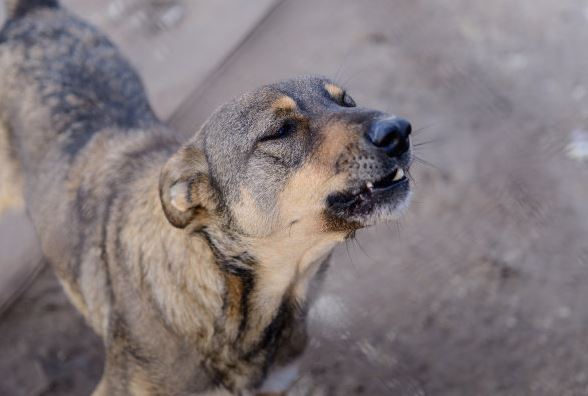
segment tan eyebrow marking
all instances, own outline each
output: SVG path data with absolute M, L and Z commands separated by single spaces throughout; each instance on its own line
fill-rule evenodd
M 290 97 L 285 95 L 275 100 L 272 104 L 272 108 L 276 111 L 281 111 L 290 112 L 296 110 L 297 106 L 296 102 Z
M 334 100 L 341 100 L 342 96 L 343 96 L 344 90 L 341 88 L 331 83 L 327 83 L 326 85 L 325 83 L 325 89 Z

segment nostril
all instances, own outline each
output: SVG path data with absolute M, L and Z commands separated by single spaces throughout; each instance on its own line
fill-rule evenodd
M 396 124 L 387 120 L 382 120 L 374 123 L 371 127 L 367 135 L 369 141 L 374 145 L 378 147 L 385 147 L 391 144 L 393 140 L 397 139 L 398 133 Z
M 388 118 L 390 119 L 379 120 L 373 123 L 367 134 L 368 140 L 375 146 L 384 150 L 389 155 L 399 155 L 407 151 L 409 146 L 408 138 L 412 131 L 411 125 L 408 121 L 401 118 Z
M 390 131 L 384 138 L 378 146 L 381 147 L 387 147 L 393 145 L 397 145 L 399 141 L 398 137 L 398 133 L 394 131 Z

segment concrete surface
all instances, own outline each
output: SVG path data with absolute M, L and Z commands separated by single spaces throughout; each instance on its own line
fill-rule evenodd
M 349 0 L 289 0 L 280 5 L 212 77 L 199 87 L 171 118 L 183 131 L 195 131 L 213 108 L 231 96 L 264 82 L 303 73 L 325 73 L 345 85 L 359 104 L 381 108 L 413 120 L 418 156 L 435 166 L 416 162 L 412 172 L 417 193 L 409 213 L 399 223 L 368 230 L 337 250 L 324 293 L 312 313 L 313 343 L 305 359 L 304 374 L 293 394 L 336 395 L 555 395 L 588 395 L 588 286 L 588 165 L 569 148 L 579 131 L 588 130 L 588 52 L 588 3 L 583 0 L 496 0 L 489 2 L 478 0 L 371 0 L 360 2 Z M 0 323 L 0 388 L 0 394 L 86 394 L 97 379 L 102 365 L 99 343 L 62 296 L 51 273 L 46 270 Z
M 197 0 L 63 0 L 64 4 L 108 33 L 138 70 L 144 79 L 151 102 L 158 115 L 165 119 L 182 103 L 194 88 L 199 85 L 216 69 L 218 65 L 266 15 L 279 0 L 217 0 L 213 1 Z

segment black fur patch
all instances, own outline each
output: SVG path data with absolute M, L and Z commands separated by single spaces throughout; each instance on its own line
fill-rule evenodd
M 254 258 L 246 252 L 236 255 L 229 255 L 225 253 L 220 243 L 214 239 L 208 231 L 204 228 L 196 233 L 203 237 L 213 253 L 216 263 L 222 271 L 234 275 L 240 279 L 242 285 L 241 290 L 240 306 L 241 320 L 239 326 L 238 340 L 244 333 L 248 324 L 250 300 L 250 295 L 255 286 L 255 277 L 254 268 L 256 263 Z M 225 294 L 225 305 L 227 298 Z
M 24 15 L 30 11 L 36 8 L 42 7 L 55 8 L 59 6 L 58 1 L 56 0 L 8 0 L 9 11 L 10 13 L 9 18 L 15 18 L 20 17 Z

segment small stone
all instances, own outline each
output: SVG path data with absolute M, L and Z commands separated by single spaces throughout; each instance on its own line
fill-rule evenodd
M 579 129 L 571 131 L 570 140 L 566 148 L 566 153 L 568 157 L 577 161 L 581 162 L 588 161 L 588 131 Z

